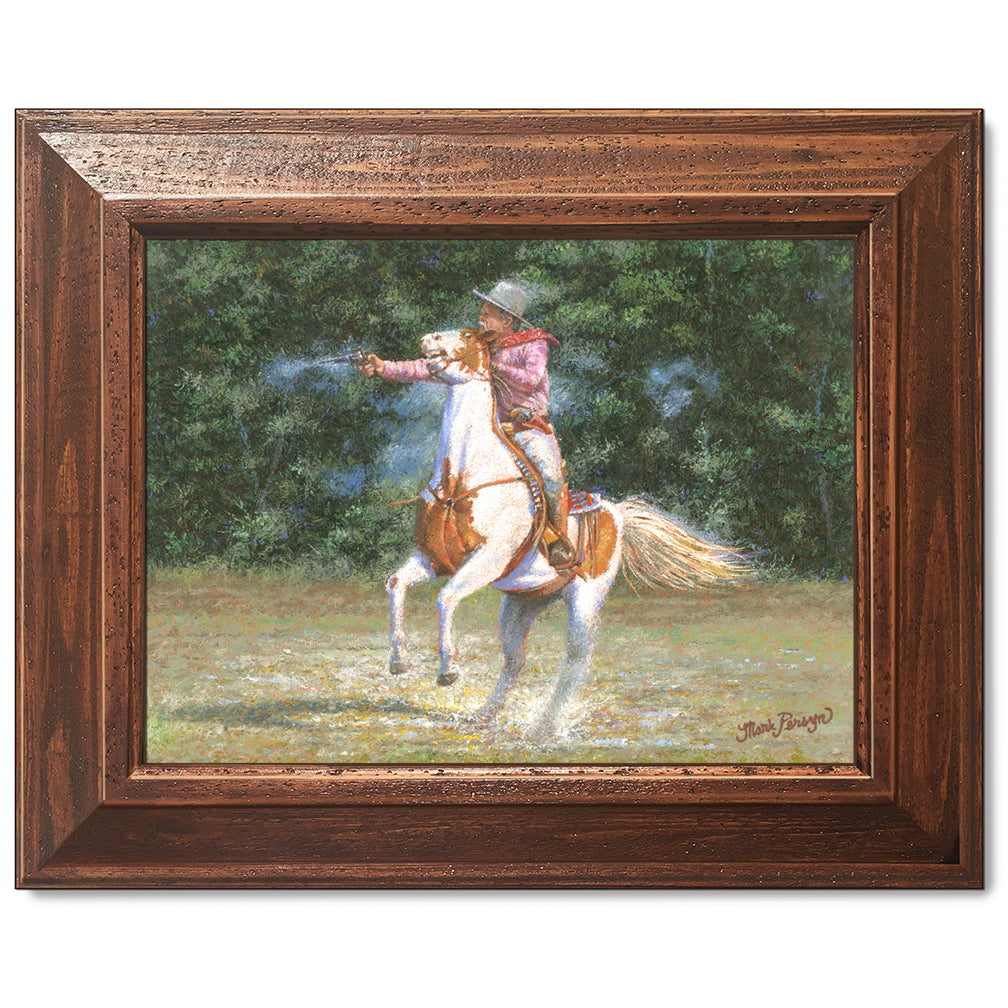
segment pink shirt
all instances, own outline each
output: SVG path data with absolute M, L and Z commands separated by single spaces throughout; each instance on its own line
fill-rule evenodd
M 507 346 L 492 348 L 491 362 L 499 419 L 505 420 L 513 408 L 524 408 L 546 418 L 549 412 L 548 341 L 556 342 L 553 338 L 537 329 L 509 336 Z M 427 369 L 425 359 L 387 363 L 383 377 L 389 380 L 407 382 L 434 381 Z

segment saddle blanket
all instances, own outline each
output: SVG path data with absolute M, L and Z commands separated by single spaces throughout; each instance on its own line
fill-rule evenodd
M 594 510 L 600 507 L 602 503 L 602 496 L 596 493 L 580 491 L 570 491 L 570 514 L 578 514 Z

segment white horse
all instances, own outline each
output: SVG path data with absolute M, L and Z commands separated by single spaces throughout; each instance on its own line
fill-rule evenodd
M 489 350 L 476 330 L 453 330 L 425 335 L 420 343 L 433 377 L 448 386 L 433 477 L 417 499 L 416 551 L 386 583 L 391 605 L 391 674 L 409 671 L 404 620 L 405 597 L 411 586 L 445 575 L 449 579 L 439 592 L 438 685 L 452 685 L 458 676 L 452 633 L 453 615 L 462 599 L 489 585 L 505 593 L 497 626 L 505 664 L 494 690 L 469 720 L 488 723 L 498 713 L 526 660 L 525 641 L 535 617 L 561 596 L 568 607 L 566 660 L 552 694 L 529 734 L 536 739 L 553 735 L 562 710 L 589 670 L 599 614 L 621 565 L 644 584 L 678 591 L 736 578 L 745 569 L 732 553 L 691 536 L 668 518 L 638 499 L 614 504 L 599 500 L 589 512 L 569 516 L 567 534 L 583 559 L 577 572 L 557 573 L 537 546 L 537 516 L 531 493 L 497 423 L 489 367 Z

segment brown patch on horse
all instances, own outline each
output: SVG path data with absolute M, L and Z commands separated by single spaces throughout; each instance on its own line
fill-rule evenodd
M 417 503 L 414 532 L 417 547 L 429 560 L 437 575 L 442 576 L 452 574 L 457 568 L 457 560 L 449 554 L 445 531 L 446 509 L 436 502 L 429 503 L 422 500 Z
M 615 520 L 608 510 L 600 509 L 579 515 L 579 523 L 583 523 L 587 519 L 592 518 L 594 527 L 591 531 L 594 538 L 594 545 L 586 559 L 589 568 L 584 572 L 591 578 L 599 577 L 611 562 L 618 543 L 618 533 Z
M 414 533 L 418 549 L 429 559 L 438 575 L 452 575 L 461 567 L 468 555 L 485 542 L 486 538 L 475 529 L 472 522 L 472 515 L 474 495 L 467 495 L 458 475 L 451 472 L 446 458 L 441 476 L 436 486 L 430 489 L 437 499 L 429 504 L 421 499 L 417 504 Z

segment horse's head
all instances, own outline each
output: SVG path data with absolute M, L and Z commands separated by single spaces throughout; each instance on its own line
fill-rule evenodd
M 478 329 L 468 329 L 439 331 L 426 334 L 421 341 L 421 349 L 432 375 L 446 381 L 454 383 L 477 379 L 489 379 L 489 353 L 485 340 Z

